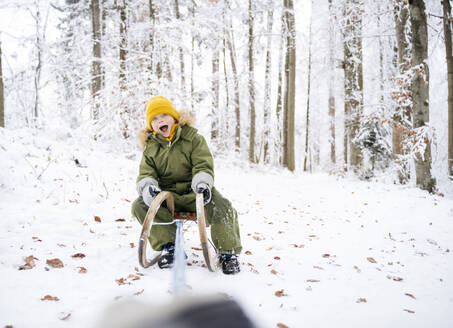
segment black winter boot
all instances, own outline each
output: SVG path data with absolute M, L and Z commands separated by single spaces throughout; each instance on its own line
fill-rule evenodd
M 168 243 L 163 246 L 162 254 L 158 260 L 158 264 L 159 268 L 163 269 L 164 268 L 169 268 L 173 266 L 174 258 L 175 247 L 174 243 Z
M 220 260 L 222 264 L 222 270 L 224 274 L 235 274 L 240 272 L 240 267 L 238 259 L 236 255 L 228 254 L 221 254 L 220 256 Z

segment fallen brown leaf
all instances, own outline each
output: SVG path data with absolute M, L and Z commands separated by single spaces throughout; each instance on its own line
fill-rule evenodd
M 312 279 L 307 279 L 306 282 L 310 282 L 315 283 L 320 282 L 320 280 Z
M 326 253 L 327 254 L 323 254 L 322 257 L 325 258 L 329 258 L 330 256 L 330 254 Z
M 366 298 L 358 298 L 356 302 L 357 303 L 366 303 L 367 302 Z
M 95 221 L 100 223 L 101 222 L 101 218 L 98 216 L 94 216 L 94 219 Z
M 29 255 L 31 256 L 26 257 L 25 260 L 26 263 L 18 268 L 20 269 L 18 270 L 26 270 L 31 269 L 36 266 L 34 261 L 36 258 L 35 259 L 33 255 Z
M 277 323 L 277 327 L 280 328 L 289 328 L 289 327 L 282 323 Z
M 119 219 L 114 220 L 117 222 L 123 222 L 127 221 L 123 218 L 119 218 Z
M 409 313 L 413 313 L 412 314 L 416 312 L 408 309 L 402 309 L 405 311 Z
M 274 258 L 275 260 L 279 260 L 282 259 L 278 256 L 275 256 Z
M 85 254 L 81 253 L 77 253 L 71 256 L 73 258 L 82 258 L 86 257 Z
M 371 263 L 377 263 L 375 259 L 371 257 L 367 257 L 367 260 Z
M 59 298 L 54 296 L 48 295 L 47 295 L 42 298 L 40 299 L 43 301 L 47 301 L 45 300 L 52 301 L 59 301 Z
M 279 273 L 274 269 L 272 269 L 271 272 L 272 274 L 276 275 Z
M 416 299 L 415 296 L 409 293 L 405 293 L 405 295 L 414 299 Z
M 79 268 L 79 272 L 77 272 L 83 274 L 87 273 L 87 269 L 84 267 L 77 267 Z
M 248 255 L 252 255 L 252 252 L 251 252 L 247 250 L 246 252 L 245 250 L 245 254 Z
M 263 239 L 257 236 L 253 236 L 252 238 L 258 241 L 261 241 Z
M 60 259 L 56 258 L 54 259 L 46 260 L 46 264 L 54 268 L 63 268 L 64 266 L 63 262 Z
M 279 290 L 275 292 L 275 296 L 280 297 L 284 296 L 288 296 L 288 295 L 284 293 L 284 289 L 280 290 Z
M 131 248 L 134 248 L 135 246 L 135 244 L 131 242 L 130 245 Z
M 325 270 L 321 267 L 319 266 L 313 266 L 313 268 L 321 270 Z

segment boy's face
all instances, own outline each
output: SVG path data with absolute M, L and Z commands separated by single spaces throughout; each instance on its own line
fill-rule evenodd
M 174 118 L 171 115 L 163 113 L 163 114 L 156 115 L 156 116 L 152 118 L 151 124 L 153 129 L 156 133 L 161 134 L 163 137 L 168 138 L 171 132 L 172 127 L 175 123 L 176 122 Z

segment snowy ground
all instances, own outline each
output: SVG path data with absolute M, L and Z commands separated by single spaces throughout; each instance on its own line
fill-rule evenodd
M 201 266 L 202 260 L 198 247 L 196 225 L 186 224 L 185 247 L 189 257 L 186 275 L 190 295 L 222 295 L 236 299 L 259 327 L 450 327 L 453 320 L 453 201 L 445 197 L 430 195 L 415 188 L 353 181 L 321 174 L 298 174 L 230 166 L 217 162 L 216 186 L 238 208 L 244 250 L 241 256 L 242 272 L 235 276 L 225 276 L 221 272 L 211 273 Z M 106 149 L 90 149 L 70 140 L 56 142 L 21 131 L 0 131 L 0 327 L 95 327 L 108 306 L 131 298 L 149 306 L 160 307 L 172 303 L 172 272 L 154 267 L 142 269 L 137 262 L 137 243 L 141 226 L 130 216 L 130 206 L 135 197 L 135 181 L 140 155 L 138 151 L 124 154 Z M 54 269 L 47 260 L 60 259 L 64 267 Z M 82 168 L 75 165 L 74 156 L 81 162 Z

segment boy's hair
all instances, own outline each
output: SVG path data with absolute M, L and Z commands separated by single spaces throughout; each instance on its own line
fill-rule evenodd
M 151 122 L 154 117 L 160 114 L 170 114 L 177 122 L 179 119 L 179 113 L 174 107 L 171 101 L 166 98 L 161 96 L 157 96 L 149 100 L 146 106 L 146 119 L 147 127 L 152 131 L 152 127 Z

